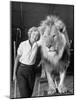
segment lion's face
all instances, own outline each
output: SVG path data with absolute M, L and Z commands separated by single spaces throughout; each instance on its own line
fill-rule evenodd
M 59 32 L 61 31 L 55 26 L 50 27 L 52 28 L 48 27 L 47 27 L 45 31 L 43 36 L 44 38 L 44 40 L 46 47 L 53 49 L 55 49 L 59 46 L 62 46 L 62 39 L 61 34 L 63 34 Z

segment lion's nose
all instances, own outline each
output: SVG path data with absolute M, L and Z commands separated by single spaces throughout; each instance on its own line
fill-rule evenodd
M 51 46 L 51 43 L 48 43 L 46 46 L 49 48 L 51 48 L 52 44 Z

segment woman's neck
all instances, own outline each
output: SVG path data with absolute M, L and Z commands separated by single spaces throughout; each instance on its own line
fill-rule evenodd
M 29 39 L 29 43 L 32 49 L 33 44 Z

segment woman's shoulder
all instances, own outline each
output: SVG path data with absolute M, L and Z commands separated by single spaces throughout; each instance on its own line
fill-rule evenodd
M 27 43 L 29 41 L 27 40 L 23 41 L 19 44 L 23 45 Z
M 24 40 L 26 41 L 23 41 L 19 44 L 24 44 L 28 42 L 28 40 Z

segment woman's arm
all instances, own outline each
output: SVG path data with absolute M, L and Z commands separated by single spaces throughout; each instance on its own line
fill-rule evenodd
M 18 63 L 20 56 L 21 55 L 17 55 L 16 60 L 15 58 L 14 68 L 13 79 L 14 81 L 16 78 L 16 72 Z

